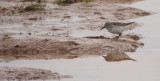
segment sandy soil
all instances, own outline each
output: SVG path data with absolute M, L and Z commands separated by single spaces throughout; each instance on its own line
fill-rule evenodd
M 18 12 L 17 4 L 23 4 L 22 2 L 4 1 L 0 1 L 1 7 L 0 5 L 1 11 L 0 15 L 1 26 L 0 31 L 1 31 L 0 35 L 1 35 L 0 41 L 2 42 L 0 45 L 0 52 L 2 60 L 20 59 L 24 58 L 31 59 L 39 58 L 43 59 L 60 58 L 66 58 L 79 57 L 85 55 L 100 55 L 107 54 L 111 50 L 118 50 L 126 52 L 132 52 L 136 51 L 136 47 L 143 46 L 143 44 L 134 40 L 140 40 L 140 38 L 137 34 L 131 35 L 123 35 L 121 40 L 112 39 L 114 35 L 108 35 L 111 34 L 106 31 L 108 30 L 100 31 L 99 30 L 103 25 L 107 21 L 116 21 L 134 18 L 149 15 L 150 13 L 135 8 L 125 7 L 115 4 L 108 3 L 108 1 L 101 3 L 103 1 L 99 1 L 88 3 L 79 3 L 73 4 L 69 6 L 59 6 L 55 4 L 46 3 L 48 7 L 45 11 L 27 12 L 20 13 L 15 11 L 16 9 Z M 106 39 L 99 39 L 85 38 L 91 36 L 86 33 L 89 31 L 95 32 L 101 33 Z M 78 33 L 78 35 L 85 34 L 87 35 L 80 37 L 76 37 L 78 36 L 73 34 Z M 35 18 L 39 20 L 31 20 Z M 100 36 L 99 34 L 94 36 Z M 9 58 L 3 58 L 7 56 Z M 80 32 L 85 31 L 87 32 Z M 25 3 L 28 4 L 30 3 Z
M 3 81 L 1 80 L 16 81 L 21 81 L 26 80 L 24 81 L 33 80 L 50 80 L 54 79 L 59 80 L 63 78 L 71 78 L 71 76 L 67 75 L 61 75 L 55 72 L 56 73 L 54 73 L 50 71 L 41 69 L 29 68 L 24 68 L 26 67 L 22 68 L 8 67 L 0 67 L 0 80 Z
M 136 41 L 122 40 L 112 39 L 101 36 L 102 37 L 95 37 L 97 38 L 91 37 L 81 38 L 69 39 L 73 41 L 71 41 L 64 39 L 67 41 L 62 41 L 54 39 L 31 38 L 15 39 L 9 37 L 1 38 L 0 41 L 2 42 L 0 46 L 0 57 L 2 62 L 4 61 L 8 62 L 13 60 L 22 59 L 47 59 L 60 58 L 64 58 L 71 59 L 81 57 L 92 56 L 107 55 L 107 53 L 112 51 L 119 50 L 125 52 L 135 52 L 137 48 L 138 47 L 143 46 L 143 43 L 135 42 Z
M 68 59 L 79 58 L 93 56 L 99 56 L 106 55 L 113 51 L 130 52 L 135 52 L 138 47 L 143 47 L 144 43 L 137 41 L 141 39 L 140 35 L 134 34 L 125 34 L 119 39 L 113 39 L 114 35 L 109 33 L 107 30 L 99 31 L 100 28 L 104 25 L 106 21 L 119 21 L 145 16 L 151 13 L 138 9 L 129 7 L 125 7 L 116 3 L 131 3 L 136 1 L 134 0 L 121 0 L 120 2 L 108 0 L 104 0 L 87 3 L 78 3 L 67 6 L 59 6 L 55 4 L 51 3 L 46 3 L 47 7 L 45 11 L 25 12 L 19 12 L 21 9 L 20 4 L 25 6 L 32 3 L 26 2 L 25 4 L 21 2 L 17 1 L 11 1 L 1 0 L 0 3 L 0 62 L 9 62 L 14 60 L 25 59 L 55 59 L 63 58 Z M 132 29 L 138 25 L 136 23 Z M 0 69 L 2 72 L 5 69 Z M 87 34 L 91 32 L 91 34 Z

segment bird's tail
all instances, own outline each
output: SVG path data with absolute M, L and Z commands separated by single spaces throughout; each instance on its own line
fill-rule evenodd
M 128 23 L 128 26 L 130 24 L 134 24 L 136 22 L 132 22 Z

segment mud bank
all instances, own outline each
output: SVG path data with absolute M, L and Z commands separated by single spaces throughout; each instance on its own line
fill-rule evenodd
M 2 36 L 5 38 L 1 38 L 0 41 L 1 41 L 0 48 L 0 54 L 1 62 L 5 61 L 6 62 L 13 61 L 11 60 L 29 59 L 51 59 L 57 59 L 62 58 L 71 59 L 80 57 L 99 56 L 106 55 L 110 52 L 117 50 L 124 52 L 135 52 L 138 47 L 142 47 L 143 45 L 144 44 L 139 42 L 127 40 L 121 40 L 108 38 L 102 37 L 104 36 L 98 37 L 94 37 L 78 38 L 70 40 L 65 39 L 65 41 L 53 39 L 35 38 L 30 38 L 17 39 L 10 37 L 6 37 Z
M 123 20 L 146 16 L 151 14 L 149 12 L 134 8 L 129 7 L 125 7 L 116 3 L 131 3 L 136 1 L 125 0 L 121 2 L 114 1 L 108 0 L 104 1 L 104 0 L 87 3 L 78 3 L 67 6 L 59 6 L 55 4 L 49 2 L 45 3 L 47 5 L 46 10 L 42 11 L 29 12 L 25 12 L 19 13 L 20 5 L 25 4 L 19 0 L 13 1 L 0 0 L 0 62 L 8 62 L 16 60 L 28 59 L 29 60 L 44 59 L 48 60 L 51 59 L 60 59 L 62 58 L 69 59 L 86 57 L 97 56 L 102 56 L 107 55 L 114 51 L 127 52 L 135 52 L 138 47 L 142 47 L 144 44 L 140 42 L 141 36 L 135 33 L 130 35 L 125 33 L 120 39 L 114 39 L 114 35 L 110 33 L 107 30 L 101 31 L 98 30 L 104 25 L 106 21 L 121 21 Z M 1 73 L 5 73 L 9 78 L 12 74 L 4 72 L 9 72 L 14 69 L 14 72 L 18 73 L 27 70 L 34 74 L 34 70 L 36 71 L 36 69 L 20 69 L 13 68 L 7 67 L 9 68 L 0 68 Z M 53 74 L 49 72 L 49 75 L 45 75 L 44 79 L 48 77 L 55 80 L 54 72 Z M 126 60 L 126 58 L 130 58 L 124 54 L 121 55 L 125 57 L 117 60 Z M 22 74 L 18 74 L 13 77 L 13 79 L 18 79 L 15 77 L 23 78 L 23 76 L 17 76 Z M 27 73 L 26 78 L 30 80 L 30 73 Z M 35 75 L 36 78 L 41 79 L 41 75 Z M 6 76 L 2 76 L 2 79 L 6 79 L 8 80 Z M 32 3 L 27 2 L 24 6 Z M 56 73 L 56 76 L 60 77 L 60 75 Z M 34 80 L 32 76 L 31 80 Z M 132 27 L 135 28 L 136 25 Z M 110 56 L 108 56 L 109 58 L 110 61 Z M 42 73 L 37 73 L 40 74 Z
M 59 80 L 63 78 L 71 78 L 71 76 L 67 75 L 61 75 L 55 72 L 54 73 L 50 71 L 41 69 L 27 68 L 23 68 L 7 67 L 0 67 L 0 73 L 1 71 L 0 76 L 0 81 L 5 80 L 12 81 L 16 81 L 14 80 L 19 81 L 27 80 L 25 81 L 32 80 L 51 80 L 56 79 L 54 80 Z
M 25 54 L 24 50 L 25 51 L 27 52 L 31 50 L 31 49 L 39 52 L 34 53 L 43 54 L 44 54 L 43 51 L 50 50 L 55 54 L 61 54 L 62 51 L 65 56 L 65 52 L 70 54 L 69 50 L 75 51 L 75 49 L 78 50 L 83 50 L 81 51 L 83 52 L 77 55 L 79 55 L 83 54 L 84 55 L 88 53 L 89 55 L 89 49 L 93 49 L 93 47 L 97 48 L 101 47 L 100 51 L 103 51 L 103 49 L 107 49 L 111 48 L 115 50 L 127 51 L 131 52 L 135 51 L 138 46 L 143 44 L 138 42 L 133 38 L 132 37 L 126 38 L 127 34 L 123 35 L 122 39 L 118 40 L 114 39 L 114 35 L 112 35 L 106 31 L 99 31 L 99 30 L 103 25 L 107 21 L 116 21 L 128 19 L 145 16 L 150 14 L 150 13 L 139 9 L 128 7 L 124 7 L 115 3 L 108 3 L 109 1 L 110 0 L 106 1 L 101 0 L 103 1 L 97 1 L 89 3 L 78 3 L 67 6 L 59 6 L 55 4 L 51 3 L 46 3 L 47 7 L 45 11 L 26 12 L 20 13 L 18 11 L 17 5 L 20 5 L 24 3 L 20 2 L 6 1 L 1 1 L 0 4 L 2 4 L 0 7 L 1 11 L 0 15 L 1 15 L 0 21 L 1 27 L 0 29 L 1 33 L 0 32 L 1 40 L 1 54 L 5 54 L 9 54 L 12 49 L 12 54 Z M 89 39 L 84 37 L 88 37 L 92 36 L 88 33 L 88 31 L 90 31 L 95 35 L 92 35 L 93 36 L 103 36 L 109 39 L 99 39 L 101 40 L 93 39 Z M 78 36 L 73 34 L 75 34 L 75 32 L 79 34 L 77 35 L 85 34 L 85 35 L 81 37 L 76 37 Z M 73 45 L 71 44 L 72 45 L 66 44 L 71 41 L 72 41 Z M 61 48 L 55 49 L 58 45 Z M 140 37 L 135 34 L 133 35 L 138 36 L 138 41 Z M 82 51 L 87 51 L 87 53 L 85 53 Z M 87 32 L 82 32 L 80 31 L 87 31 Z M 101 53 L 97 52 L 95 53 L 99 54 Z M 126 40 L 121 40 L 124 38 Z M 10 13 L 10 12 L 14 12 L 15 13 Z M 33 20 L 33 19 L 37 19 L 38 20 Z M 29 4 L 31 3 L 27 3 L 25 4 Z M 22 52 L 18 51 L 22 50 Z M 75 52 L 79 53 L 79 51 Z M 18 52 L 15 51 L 17 50 Z M 92 54 L 95 55 L 97 54 Z

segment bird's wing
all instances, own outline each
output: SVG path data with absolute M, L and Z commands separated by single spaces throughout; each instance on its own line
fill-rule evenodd
M 138 24 L 137 23 L 134 23 L 127 25 L 123 28 L 126 30 L 131 30 L 138 26 Z
M 123 26 L 131 25 L 132 24 L 136 22 L 133 22 L 125 23 L 117 22 L 111 22 L 112 25 Z

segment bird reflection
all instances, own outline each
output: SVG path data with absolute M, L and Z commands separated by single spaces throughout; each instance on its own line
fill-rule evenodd
M 136 61 L 136 60 L 129 57 L 126 53 L 117 51 L 116 52 L 110 53 L 106 56 L 103 56 L 106 61 L 111 62 L 115 62 L 129 60 Z

